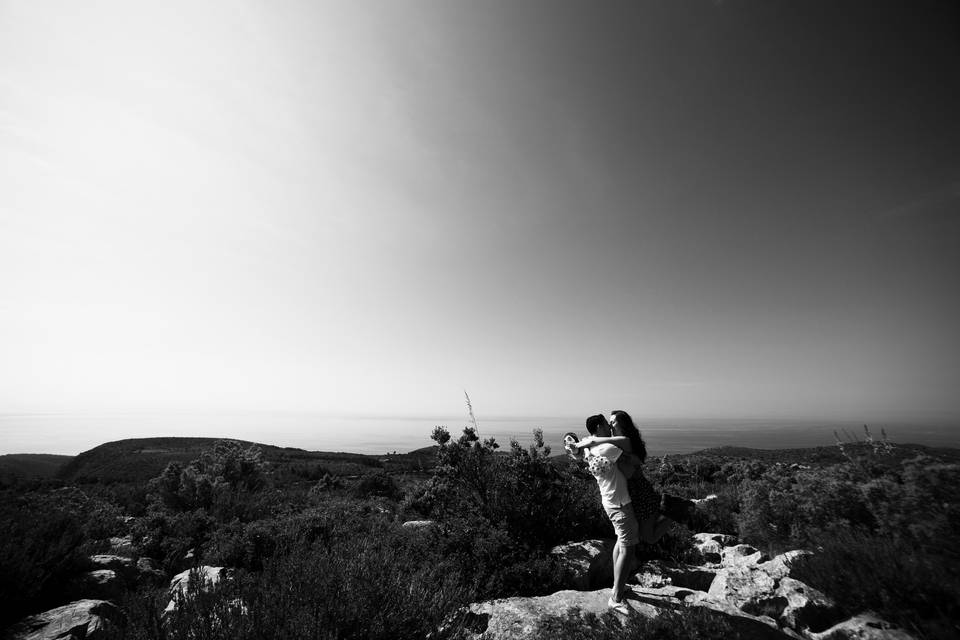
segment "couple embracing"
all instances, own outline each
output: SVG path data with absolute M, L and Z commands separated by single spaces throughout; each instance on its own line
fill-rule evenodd
M 645 443 L 629 415 L 625 411 L 616 410 L 611 413 L 609 421 L 604 415 L 593 415 L 586 419 L 586 428 L 590 435 L 582 440 L 577 440 L 576 434 L 567 434 L 564 439 L 568 452 L 585 462 L 589 471 L 597 480 L 604 509 L 618 535 L 613 551 L 614 584 L 608 605 L 619 612 L 627 614 L 628 608 L 622 597 L 626 588 L 625 580 L 634 563 L 636 546 L 640 540 L 653 545 L 669 528 L 672 521 L 661 513 L 661 498 L 643 475 L 642 464 L 647 456 Z

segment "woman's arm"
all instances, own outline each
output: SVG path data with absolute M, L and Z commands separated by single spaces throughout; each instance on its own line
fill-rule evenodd
M 579 442 L 574 446 L 581 448 L 596 444 L 611 444 L 620 448 L 629 453 L 633 451 L 629 439 L 625 436 L 598 437 L 594 436 L 591 436 Z

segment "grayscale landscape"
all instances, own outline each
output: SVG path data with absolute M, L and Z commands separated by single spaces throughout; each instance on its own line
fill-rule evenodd
M 273 0 L 144 1 L 0 0 L 0 638 L 12 640 L 553 640 L 774 640 L 943 640 L 960 637 L 960 120 L 960 4 L 945 1 L 639 0 Z

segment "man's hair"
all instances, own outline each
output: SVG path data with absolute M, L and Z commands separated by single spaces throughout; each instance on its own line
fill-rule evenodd
M 607 421 L 604 415 L 599 414 L 588 416 L 585 422 L 585 426 L 587 430 L 591 435 L 595 435 L 598 429 L 602 425 L 606 425 Z

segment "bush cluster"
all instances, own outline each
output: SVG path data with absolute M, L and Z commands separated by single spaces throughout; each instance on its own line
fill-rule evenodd
M 169 621 L 159 619 L 167 590 L 145 587 L 124 597 L 128 638 L 421 638 L 462 604 L 495 597 L 543 595 L 566 587 L 569 576 L 549 552 L 556 543 L 613 535 L 599 502 L 595 480 L 564 458 L 553 458 L 539 431 L 526 449 L 513 441 L 505 449 L 468 427 L 456 438 L 440 426 L 434 432 L 436 459 L 428 477 L 414 470 L 350 462 L 361 475 L 336 475 L 336 466 L 312 462 L 274 474 L 257 449 L 221 441 L 192 461 L 171 463 L 150 483 L 47 487 L 0 494 L 0 595 L 9 611 L 20 615 L 60 604 L 58 588 L 83 567 L 84 556 L 102 549 L 96 541 L 130 532 L 142 553 L 159 560 L 170 574 L 202 563 L 234 568 L 234 577 L 212 591 L 192 594 Z M 648 460 L 645 472 L 660 489 L 686 497 L 718 496 L 700 507 L 689 526 L 695 530 L 738 534 L 743 540 L 770 551 L 804 547 L 819 551 L 798 566 L 799 578 L 833 596 L 851 614 L 870 608 L 926 638 L 949 636 L 960 613 L 959 554 L 951 545 L 960 533 L 960 466 L 948 460 L 892 454 L 890 447 L 865 444 L 806 458 L 807 465 L 769 456 L 756 459 L 706 454 Z M 743 631 L 712 615 L 688 611 L 618 627 L 609 620 L 575 616 L 547 621 L 543 633 L 571 637 L 734 638 Z M 689 531 L 678 526 L 655 547 L 641 553 L 682 561 L 690 554 Z M 434 525 L 410 531 L 401 525 L 407 519 L 431 520 Z M 136 516 L 128 526 L 121 513 Z

